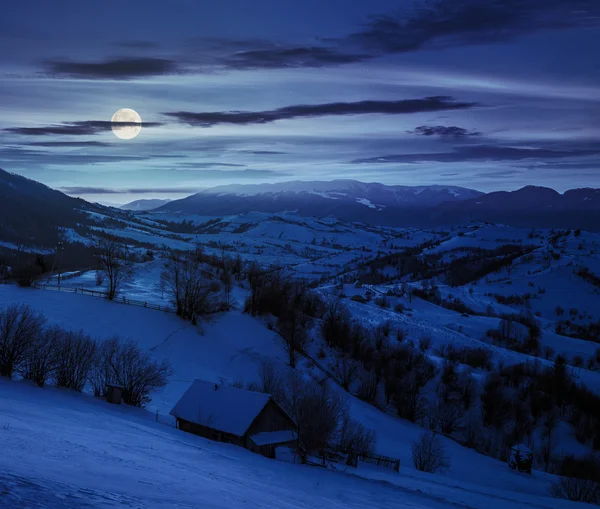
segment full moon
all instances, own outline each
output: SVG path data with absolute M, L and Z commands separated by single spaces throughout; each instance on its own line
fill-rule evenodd
M 124 108 L 119 110 L 113 115 L 111 120 L 112 124 L 111 128 L 114 134 L 119 138 L 128 140 L 136 137 L 141 132 L 142 126 L 142 120 L 139 114 L 134 109 Z M 119 123 L 126 123 L 129 125 L 119 125 Z M 130 125 L 133 123 L 138 125 Z

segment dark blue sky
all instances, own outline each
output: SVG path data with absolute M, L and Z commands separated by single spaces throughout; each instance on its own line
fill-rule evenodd
M 301 2 L 267 0 L 173 1 L 134 0 L 101 2 L 22 0 L 3 10 L 0 26 L 0 166 L 87 199 L 118 204 L 139 197 L 180 197 L 203 187 L 228 183 L 345 178 L 404 185 L 453 184 L 484 190 L 513 189 L 532 183 L 561 189 L 600 185 L 600 2 L 596 0 L 438 0 L 429 1 L 353 0 L 305 0 Z M 123 106 L 138 110 L 146 126 L 135 140 L 119 140 L 110 130 L 110 116 Z

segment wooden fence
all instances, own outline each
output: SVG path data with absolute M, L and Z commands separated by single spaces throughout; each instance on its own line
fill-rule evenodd
M 75 287 L 62 287 L 59 285 L 52 285 L 36 282 L 34 282 L 32 286 L 37 289 L 56 291 L 79 294 L 102 298 L 107 298 L 109 294 L 101 291 Z M 112 302 L 123 304 L 141 307 L 166 312 L 173 313 L 177 312 L 171 306 L 152 303 L 127 298 L 124 296 L 122 297 L 116 297 Z
M 366 455 L 362 454 L 357 457 L 361 461 L 383 467 L 392 469 L 397 472 L 399 472 L 400 466 L 400 460 L 398 459 L 385 456 Z
M 341 453 L 333 451 L 323 451 L 317 458 L 321 461 L 307 461 L 307 464 L 314 466 L 320 466 L 326 468 L 328 464 L 333 467 L 335 463 L 342 464 L 357 468 L 359 461 L 394 470 L 395 472 L 399 472 L 400 466 L 400 459 L 384 456 L 362 454 L 348 453 Z

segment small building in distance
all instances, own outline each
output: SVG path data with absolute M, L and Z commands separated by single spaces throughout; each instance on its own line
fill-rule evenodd
M 123 398 L 123 394 L 125 390 L 125 386 L 113 383 L 108 383 L 106 389 L 106 398 L 109 403 L 116 404 L 121 404 Z
M 511 452 L 509 461 L 509 465 L 512 469 L 517 470 L 521 472 L 526 472 L 531 474 L 533 461 L 533 452 L 527 446 L 523 444 L 519 444 L 511 448 Z
M 169 413 L 176 418 L 179 429 L 213 440 L 238 445 L 270 458 L 276 458 L 276 448 L 282 446 L 295 449 L 297 444 L 296 423 L 274 400 L 270 395 L 235 387 L 221 385 L 196 379 Z

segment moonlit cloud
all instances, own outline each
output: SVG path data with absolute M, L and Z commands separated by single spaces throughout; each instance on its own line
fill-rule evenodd
M 383 101 L 371 100 L 348 103 L 333 103 L 309 105 L 296 105 L 265 111 L 256 111 L 202 112 L 196 113 L 184 111 L 164 113 L 168 116 L 190 125 L 205 127 L 209 127 L 220 124 L 232 124 L 241 125 L 270 123 L 280 120 L 289 120 L 299 118 L 311 118 L 327 116 L 363 115 L 370 114 L 393 115 L 469 109 L 479 105 L 475 102 L 458 102 L 451 97 L 441 96 L 419 99 L 409 99 L 394 101 Z
M 295 3 L 257 0 L 239 16 L 236 1 L 175 3 L 167 8 L 157 0 L 120 4 L 81 2 L 66 11 L 52 2 L 33 0 L 11 4 L 0 19 L 0 166 L 56 187 L 84 192 L 79 196 L 125 202 L 138 196 L 180 197 L 190 190 L 226 183 L 345 178 L 411 185 L 447 183 L 487 190 L 509 189 L 528 184 L 568 187 L 597 187 L 600 164 L 600 87 L 600 71 L 593 48 L 599 46 L 600 2 L 593 0 L 374 0 L 349 0 L 342 4 L 309 2 Z M 111 132 L 111 114 L 122 107 L 134 108 L 147 122 L 135 142 L 118 141 Z

